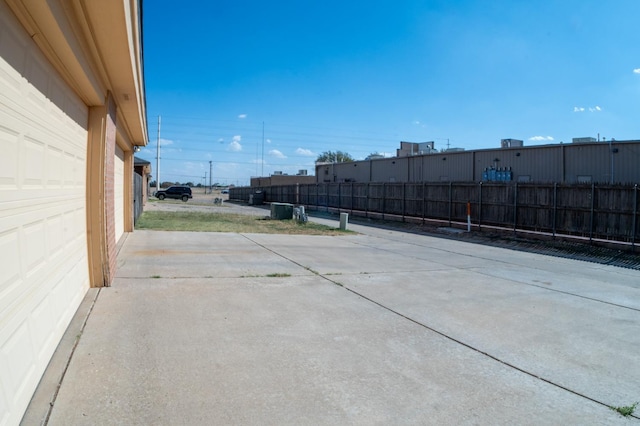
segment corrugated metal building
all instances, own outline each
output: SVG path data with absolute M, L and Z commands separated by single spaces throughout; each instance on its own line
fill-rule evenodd
M 640 183 L 640 139 L 629 141 L 616 141 L 544 145 L 527 147 L 523 146 L 467 151 L 454 151 L 429 154 L 320 165 L 316 165 L 316 179 L 317 183 L 330 182 L 472 182 L 487 180 L 488 171 L 499 171 L 500 179 L 491 179 L 517 182 L 562 183 Z

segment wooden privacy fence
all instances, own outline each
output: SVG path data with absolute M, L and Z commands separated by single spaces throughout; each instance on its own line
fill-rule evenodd
M 472 225 L 477 229 L 488 226 L 560 235 L 576 236 L 585 238 L 630 243 L 633 248 L 640 237 L 638 195 L 638 185 L 588 185 L 509 183 L 453 183 L 328 183 L 230 189 L 230 198 L 247 201 L 249 194 L 261 191 L 265 202 L 282 202 L 303 205 L 310 209 L 342 211 L 360 216 L 407 220 L 436 220 L 451 224 L 467 222 L 467 207 L 469 203 Z

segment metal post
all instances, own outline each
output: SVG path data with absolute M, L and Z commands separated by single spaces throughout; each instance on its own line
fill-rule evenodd
M 369 205 L 370 193 L 370 183 L 367 183 L 366 199 L 365 210 L 365 217 L 368 218 Z
M 386 183 L 383 183 L 382 186 L 383 191 L 382 198 L 382 220 L 384 220 L 385 209 L 386 199 Z
M 406 206 L 406 183 L 403 183 L 402 190 L 403 188 L 402 195 L 402 220 L 403 224 L 405 222 Z
M 449 225 L 450 228 L 452 224 L 452 207 L 453 209 L 452 202 L 452 183 L 450 180 L 449 185 L 449 213 L 448 211 L 449 217 L 448 219 Z
M 478 205 L 479 203 L 478 210 L 478 228 L 479 232 L 481 230 L 482 212 L 482 183 L 480 180 L 479 185 L 479 200 Z
M 636 183 L 634 186 L 634 207 L 632 223 L 632 252 L 635 252 L 635 240 L 636 232 L 637 212 L 637 206 L 638 208 L 637 200 L 638 186 Z
M 351 183 L 351 215 L 353 215 L 353 207 L 355 198 L 354 193 L 354 185 L 355 184 Z
M 596 184 L 592 183 L 591 188 L 591 202 L 590 217 L 590 221 L 589 238 L 590 244 L 592 241 L 593 232 L 594 220 L 594 209 L 595 189 L 595 185 Z
M 557 202 L 557 183 L 558 182 L 554 183 L 553 202 L 553 209 L 552 228 L 552 232 L 554 239 L 556 236 L 556 232 Z
M 426 209 L 426 184 L 427 183 L 423 182 L 423 190 L 422 209 L 422 223 L 424 226 L 425 221 Z
M 517 211 L 518 203 L 517 205 L 518 195 L 518 186 L 517 181 L 514 186 L 514 225 L 513 229 L 515 234 L 517 227 Z
M 161 120 L 161 116 L 158 116 L 157 142 L 157 149 L 156 166 L 157 164 L 156 171 L 156 193 L 160 188 L 160 138 Z M 206 186 L 206 182 L 205 180 L 205 184 Z

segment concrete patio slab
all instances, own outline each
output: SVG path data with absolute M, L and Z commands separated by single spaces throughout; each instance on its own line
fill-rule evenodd
M 274 424 L 638 424 L 638 417 L 624 418 L 607 406 L 628 405 L 640 399 L 640 368 L 636 349 L 640 347 L 639 272 L 472 244 L 349 224 L 361 234 L 335 237 L 138 231 L 128 236 L 120 253 L 118 274 L 112 288 L 100 289 L 56 397 L 47 424 Z

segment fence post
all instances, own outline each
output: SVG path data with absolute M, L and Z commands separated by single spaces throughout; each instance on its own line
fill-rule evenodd
M 556 230 L 557 202 L 557 182 L 554 182 L 553 203 L 553 209 L 552 226 L 553 230 L 552 231 L 553 238 L 555 239 L 556 235 Z
M 517 204 L 518 198 L 518 183 L 516 182 L 514 186 L 514 213 L 513 226 L 514 234 L 517 230 L 517 212 L 518 202 Z
M 329 212 L 329 195 L 328 191 L 329 187 L 329 183 L 325 183 L 324 185 L 325 199 L 325 204 L 324 202 L 326 212 Z
M 402 190 L 403 188 L 402 195 L 402 220 L 403 224 L 405 222 L 406 206 L 406 182 L 403 182 Z
M 427 183 L 423 182 L 423 191 L 422 210 L 422 223 L 424 226 L 425 221 L 426 209 L 426 184 Z
M 591 188 L 591 198 L 590 219 L 589 240 L 591 244 L 592 242 L 593 233 L 594 219 L 594 212 L 595 190 L 595 185 L 596 184 L 592 183 Z
M 367 183 L 366 200 L 365 213 L 365 217 L 368 218 L 369 205 L 370 197 L 370 183 Z
M 351 212 L 350 212 L 353 217 L 353 208 L 355 196 L 354 195 L 354 185 L 355 184 L 351 183 Z
M 382 220 L 384 220 L 385 215 L 386 197 L 386 183 L 383 183 L 382 186 L 383 191 L 382 198 Z
M 479 184 L 478 210 L 478 228 L 479 232 L 481 230 L 482 216 L 482 181 L 480 181 Z
M 449 225 L 450 228 L 452 224 L 452 207 L 453 209 L 452 202 L 452 183 L 453 182 L 449 181 L 449 217 L 448 219 Z
M 638 184 L 634 184 L 634 207 L 632 223 L 632 252 L 635 252 L 635 238 L 636 234 L 637 210 L 637 202 Z

